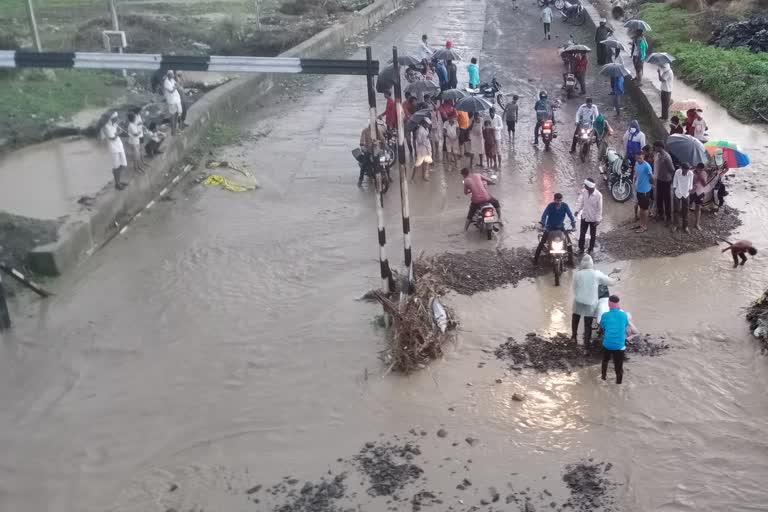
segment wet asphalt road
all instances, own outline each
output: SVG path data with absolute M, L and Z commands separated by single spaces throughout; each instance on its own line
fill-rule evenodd
M 668 334 L 675 348 L 665 358 L 631 363 L 623 389 L 602 386 L 592 370 L 570 375 L 525 375 L 494 383 L 505 371 L 493 363 L 477 369 L 485 350 L 524 332 L 567 330 L 568 288 L 555 289 L 548 278 L 473 297 L 451 296 L 464 321 L 455 351 L 427 371 L 410 378 L 379 378 L 382 334 L 371 325 L 378 308 L 353 300 L 379 281 L 373 194 L 354 187 L 358 170 L 350 154 L 366 121 L 367 101 L 362 78 L 332 77 L 318 80 L 285 80 L 287 93 L 261 100 L 268 105 L 243 117 L 243 132 L 263 135 L 222 151 L 220 157 L 241 160 L 260 178 L 262 190 L 240 195 L 184 183 L 167 203 L 57 284 L 57 298 L 22 318 L 0 346 L 0 446 L 8 463 L 0 467 L 0 510 L 115 511 L 247 510 L 239 489 L 292 474 L 311 480 L 323 474 L 337 457 L 347 457 L 380 432 L 402 433 L 415 426 L 434 432 L 441 424 L 457 436 L 474 435 L 483 441 L 477 449 L 431 446 L 435 459 L 452 456 L 475 459 L 472 480 L 504 486 L 502 474 L 518 473 L 525 486 L 546 475 L 557 481 L 563 465 L 588 455 L 615 463 L 620 510 L 757 510 L 766 501 L 766 371 L 737 316 L 744 297 L 757 294 L 768 275 L 753 264 L 751 278 L 732 278 L 713 250 L 668 260 L 638 261 L 626 266 L 621 287 L 644 330 Z M 556 49 L 569 30 L 556 21 L 553 41 L 542 41 L 537 7 L 523 1 L 515 13 L 503 1 L 428 0 L 370 36 L 376 57 L 384 61 L 391 44 L 413 48 L 424 31 L 436 43 L 447 38 L 469 55 L 479 55 L 483 79 L 496 75 L 507 91 L 521 94 L 520 132 L 514 144 L 505 144 L 501 182 L 492 190 L 505 206 L 507 227 L 493 243 L 461 230 L 466 207 L 457 173 L 436 169 L 432 181 L 411 187 L 414 253 L 533 245 L 536 234 L 521 228 L 535 220 L 555 190 L 572 200 L 583 177 L 595 174 L 595 163 L 579 164 L 567 152 L 567 135 L 547 154 L 530 146 L 535 89 L 558 91 L 561 69 Z M 394 267 L 401 261 L 397 190 L 386 195 L 390 259 Z M 630 212 L 606 199 L 606 226 Z M 455 476 L 433 475 L 433 487 L 454 489 Z M 509 399 L 513 391 L 524 391 L 530 398 L 523 406 Z M 384 503 L 366 498 L 364 510 L 385 510 Z M 560 114 L 571 120 L 578 102 L 571 101 Z M 168 493 L 169 481 L 180 484 L 180 492 Z M 672 321 L 662 313 L 682 307 Z

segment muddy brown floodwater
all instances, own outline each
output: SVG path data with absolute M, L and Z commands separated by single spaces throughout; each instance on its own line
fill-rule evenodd
M 606 489 L 598 508 L 624 512 L 671 511 L 755 511 L 768 504 L 768 401 L 768 364 L 743 319 L 743 310 L 768 284 L 762 253 L 737 270 L 716 246 L 659 258 L 596 258 L 599 269 L 623 268 L 613 287 L 640 331 L 671 346 L 658 357 L 631 356 L 622 385 L 602 381 L 596 366 L 544 372 L 511 370 L 492 353 L 510 337 L 523 341 L 529 331 L 548 338 L 570 330 L 570 270 L 557 288 L 549 274 L 517 281 L 517 285 L 444 297 L 460 318 L 460 327 L 444 358 L 409 376 L 387 375 L 378 358 L 386 334 L 376 327 L 377 305 L 354 300 L 378 283 L 376 211 L 370 190 L 356 188 L 357 166 L 350 153 L 366 120 L 367 99 L 361 78 L 327 77 L 306 81 L 284 80 L 280 93 L 259 99 L 265 107 L 243 115 L 242 131 L 270 135 L 222 150 L 216 158 L 241 162 L 258 177 L 262 189 L 241 195 L 184 182 L 173 194 L 176 201 L 161 204 L 55 286 L 56 296 L 46 304 L 13 302 L 15 326 L 0 342 L 0 507 L 1 511 L 117 512 L 314 510 L 410 510 L 493 511 L 569 510 L 596 500 L 594 489 Z M 352 44 L 350 55 L 362 56 L 356 42 L 371 42 L 376 58 L 386 60 L 393 44 L 412 49 L 425 31 L 436 44 L 445 39 L 479 59 L 483 78 L 496 75 L 506 90 L 521 94 L 519 130 L 514 142 L 503 141 L 504 164 L 492 192 L 503 204 L 506 226 L 492 242 L 462 225 L 467 206 L 458 173 L 437 165 L 430 183 L 416 182 L 410 189 L 414 253 L 531 251 L 537 234 L 527 229 L 558 190 L 572 203 L 584 177 L 596 174 L 596 161 L 574 161 L 562 136 L 548 153 L 531 146 L 534 92 L 541 86 L 557 95 L 562 67 L 555 50 L 573 28 L 556 21 L 552 41 L 542 41 L 538 6 L 521 1 L 516 12 L 501 0 L 427 0 L 418 7 Z M 761 130 L 740 131 L 714 115 L 707 116 L 713 137 L 738 137 L 754 161 L 731 188 L 728 204 L 744 213 L 734 237 L 750 238 L 758 248 L 768 247 L 768 210 L 763 199 L 767 138 Z M 372 495 L 370 474 L 399 475 L 387 462 L 367 473 L 358 459 L 387 443 L 400 448 L 409 443 L 421 453 L 398 451 L 391 464 L 418 466 L 392 495 Z M 392 191 L 384 198 L 391 265 L 402 266 L 399 193 Z M 601 237 L 632 219 L 632 208 L 606 199 Z M 590 80 L 598 106 L 608 107 L 607 83 Z M 578 103 L 570 100 L 560 112 L 565 134 Z M 593 35 L 579 28 L 573 35 L 588 43 Z M 633 112 L 612 120 L 620 128 Z M 572 463 L 596 468 L 572 472 Z M 483 258 L 472 263 L 482 272 Z

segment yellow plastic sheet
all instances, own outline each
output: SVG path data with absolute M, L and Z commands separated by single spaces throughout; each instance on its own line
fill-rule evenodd
M 259 186 L 256 180 L 248 171 L 237 165 L 231 162 L 225 161 L 210 161 L 206 163 L 206 167 L 210 169 L 217 169 L 219 173 L 210 175 L 206 179 L 202 181 L 202 184 L 220 186 L 225 189 L 234 192 L 243 192 L 256 189 Z

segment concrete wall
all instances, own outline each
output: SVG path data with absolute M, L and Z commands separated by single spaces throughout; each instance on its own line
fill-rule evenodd
M 230 119 L 250 103 L 269 91 L 274 84 L 275 76 L 271 74 L 257 74 L 237 79 L 209 92 L 190 107 L 187 117 L 188 127 L 168 143 L 163 154 L 154 158 L 152 168 L 143 176 L 137 176 L 124 191 L 116 191 L 111 184 L 98 194 L 93 205 L 70 216 L 59 230 L 59 236 L 56 242 L 36 247 L 29 253 L 29 265 L 34 272 L 44 275 L 60 275 L 88 256 L 117 229 L 115 222 L 118 217 L 126 217 L 139 210 L 148 202 L 181 171 L 181 162 L 207 132 L 211 123 L 224 119 Z M 346 39 L 372 27 L 378 22 L 405 5 L 405 0 L 377 0 L 372 4 L 353 15 L 344 23 L 328 28 L 280 55 L 284 57 L 318 58 L 342 47 Z

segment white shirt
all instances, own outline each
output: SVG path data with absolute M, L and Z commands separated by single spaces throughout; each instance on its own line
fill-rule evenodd
M 661 69 L 660 78 L 660 83 L 661 91 L 666 92 L 672 92 L 673 85 L 674 79 L 674 74 L 671 67 L 666 67 Z
M 423 41 L 421 41 L 418 50 L 418 54 L 420 55 L 422 59 L 425 58 L 429 59 L 432 55 L 434 51 L 428 44 Z
M 582 104 L 579 108 L 576 115 L 576 124 L 588 124 L 591 126 L 594 121 L 599 114 L 598 107 L 593 103 L 591 107 L 586 104 Z
M 163 88 L 165 99 L 168 104 L 181 104 L 181 100 L 180 95 L 178 91 L 177 86 L 175 79 L 166 77 L 163 83 Z
M 707 138 L 705 134 L 707 126 L 704 120 L 700 118 L 696 118 L 692 124 L 694 131 L 694 137 L 702 141 L 706 141 Z
M 603 201 L 602 194 L 596 189 L 590 194 L 586 189 L 582 189 L 581 193 L 578 198 L 576 204 L 576 211 L 581 213 L 583 220 L 587 222 L 601 222 L 602 220 Z
M 104 137 L 107 139 L 110 153 L 124 153 L 124 149 L 123 144 L 120 138 L 117 133 L 117 126 L 110 121 L 105 124 L 106 125 L 102 128 Z
M 676 198 L 681 199 L 689 196 L 693 188 L 694 171 L 689 170 L 687 174 L 683 176 L 682 169 L 676 169 L 672 186 Z
M 136 145 L 140 144 L 140 138 L 142 135 L 142 131 L 137 122 L 133 123 L 129 123 L 127 127 L 128 137 L 128 143 L 132 145 Z
M 453 123 L 448 122 L 444 125 L 445 133 L 447 138 L 453 141 L 458 139 L 458 126 L 455 122 Z
M 542 12 L 541 17 L 543 23 L 551 23 L 553 14 L 551 8 L 547 6 Z
M 630 135 L 630 130 L 628 129 L 625 133 L 623 137 L 625 144 L 632 138 L 635 141 L 639 142 L 641 148 L 646 147 L 646 138 L 645 134 L 641 131 L 639 131 L 633 135 Z
M 416 131 L 415 141 L 416 151 L 417 156 L 431 155 L 431 149 L 432 149 L 428 130 L 422 126 L 419 126 Z
M 495 139 L 499 140 L 503 131 L 504 127 L 502 119 L 499 115 L 495 115 L 491 118 L 489 117 L 490 122 L 491 120 L 491 125 L 494 130 Z

